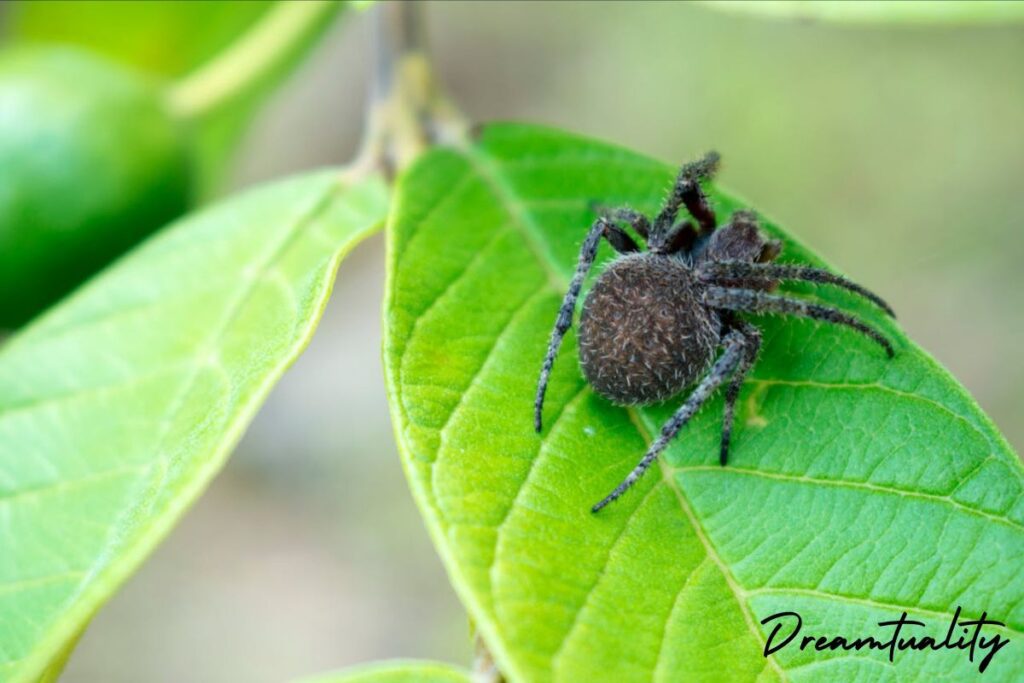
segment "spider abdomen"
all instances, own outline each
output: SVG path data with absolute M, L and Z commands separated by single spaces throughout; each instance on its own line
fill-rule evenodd
M 695 381 L 709 366 L 719 342 L 719 322 L 714 311 L 702 305 L 691 269 L 676 257 L 647 252 L 622 256 L 611 264 L 599 277 L 584 302 L 579 329 L 580 361 L 585 377 L 599 394 L 620 405 L 642 405 L 668 399 Z

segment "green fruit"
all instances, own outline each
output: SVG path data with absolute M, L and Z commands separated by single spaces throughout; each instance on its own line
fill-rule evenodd
M 166 108 L 159 89 L 134 72 L 78 49 L 37 47 L 12 49 L 0 54 L 0 328 L 20 326 L 149 233 L 185 211 L 189 203 L 190 165 L 183 131 Z

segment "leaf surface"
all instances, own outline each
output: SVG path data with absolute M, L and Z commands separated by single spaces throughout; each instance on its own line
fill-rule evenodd
M 792 610 L 803 616 L 802 635 L 886 636 L 877 623 L 907 611 L 940 640 L 957 605 L 966 619 L 986 613 L 1007 625 L 995 631 L 1015 642 L 995 655 L 985 677 L 1008 682 L 1024 668 L 1024 577 L 1024 476 L 1017 457 L 964 390 L 881 313 L 842 291 L 790 286 L 793 291 L 839 305 L 882 329 L 897 346 L 893 361 L 857 333 L 798 319 L 755 319 L 766 335 L 762 356 L 741 394 L 729 467 L 717 465 L 723 399 L 717 397 L 686 427 L 651 472 L 623 498 L 596 516 L 588 511 L 629 472 L 680 400 L 638 411 L 616 408 L 590 391 L 579 370 L 575 338 L 570 331 L 555 366 L 540 437 L 532 430 L 532 399 L 546 344 L 596 202 L 656 212 L 675 172 L 671 166 L 608 145 L 532 126 L 489 126 L 471 148 L 434 150 L 401 179 L 390 224 L 385 359 L 391 407 L 407 476 L 449 575 L 503 671 L 512 681 L 885 680 L 976 675 L 978 664 L 961 651 L 896 653 L 894 665 L 878 650 L 816 652 L 793 645 L 766 659 L 761 653 L 770 628 L 758 622 L 773 614 Z M 782 262 L 822 263 L 769 221 L 764 229 L 783 240 Z M 720 218 L 743 203 L 712 187 Z
M 153 549 L 218 470 L 274 383 L 307 344 L 325 305 L 339 260 L 357 241 L 382 223 L 386 210 L 386 189 L 380 177 L 345 184 L 333 168 L 258 188 L 171 225 L 0 347 L 0 680 L 34 680 L 79 632 L 94 612 Z

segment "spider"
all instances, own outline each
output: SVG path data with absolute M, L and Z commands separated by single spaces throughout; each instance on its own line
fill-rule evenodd
M 737 397 L 745 377 L 755 363 L 761 344 L 761 330 L 737 314 L 775 313 L 793 315 L 850 327 L 880 344 L 890 359 L 894 354 L 892 344 L 874 328 L 835 308 L 771 293 L 781 279 L 835 285 L 864 297 L 894 317 L 892 309 L 878 296 L 843 277 L 818 268 L 793 264 L 773 263 L 781 251 L 781 242 L 763 237 L 753 211 L 737 210 L 728 223 L 717 229 L 716 216 L 699 182 L 711 178 L 719 165 L 719 154 L 712 152 L 680 170 L 663 208 L 651 223 L 645 215 L 627 208 L 614 209 L 598 217 L 585 237 L 573 277 L 561 305 L 542 366 L 534 406 L 534 429 L 542 431 L 542 408 L 552 366 L 564 336 L 571 325 L 580 289 L 593 263 L 601 238 L 607 239 L 618 255 L 599 276 L 584 302 L 578 335 L 579 357 L 584 376 L 597 393 L 619 406 L 646 405 L 669 399 L 701 378 L 679 409 L 667 421 L 638 464 L 612 492 L 591 508 L 595 513 L 617 499 L 635 483 L 698 410 L 727 381 L 719 463 L 726 465 Z M 620 221 L 628 224 L 647 242 L 645 252 L 621 226 Z M 692 219 L 675 222 L 681 207 L 685 207 Z

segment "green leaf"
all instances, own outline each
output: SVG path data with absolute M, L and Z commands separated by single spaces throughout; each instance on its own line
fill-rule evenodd
M 114 59 L 153 73 L 169 77 L 184 75 L 213 57 L 258 20 L 274 3 L 268 0 L 237 2 L 220 0 L 210 1 L 126 3 L 120 0 L 64 0 L 44 2 L 21 1 L 11 4 L 11 36 L 21 40 L 72 44 L 89 48 Z
M 589 509 L 628 474 L 679 401 L 647 409 L 619 409 L 592 393 L 581 376 L 572 332 L 563 345 L 548 394 L 543 436 L 532 430 L 532 401 L 542 357 L 585 232 L 593 220 L 592 201 L 655 212 L 676 169 L 619 148 L 545 129 L 510 125 L 488 127 L 471 148 L 434 150 L 415 164 L 400 181 L 389 229 L 389 271 L 384 355 L 392 411 L 407 477 L 453 583 L 501 669 L 512 680 L 900 680 L 977 675 L 964 652 L 897 652 L 894 666 L 877 650 L 815 652 L 792 646 L 766 659 L 761 655 L 768 629 L 758 621 L 780 611 L 802 614 L 804 635 L 885 636 L 877 622 L 908 612 L 940 640 L 957 605 L 967 619 L 984 613 L 1008 626 L 994 631 L 1017 642 L 995 655 L 985 679 L 1010 681 L 1024 668 L 1024 575 L 1024 472 L 1016 456 L 960 385 L 881 314 L 842 291 L 793 287 L 852 311 L 882 329 L 895 343 L 897 354 L 890 362 L 875 344 L 850 331 L 797 319 L 757 319 L 766 336 L 762 357 L 742 391 L 728 468 L 717 465 L 723 401 L 717 396 L 676 439 L 657 467 L 624 497 L 596 516 Z M 782 261 L 822 263 L 770 222 L 765 229 L 784 240 Z M 726 216 L 743 203 L 713 188 L 719 215 Z
M 959 24 L 982 24 L 1016 22 L 1024 21 L 1024 3 L 1001 0 L 859 0 L 855 1 L 816 0 L 700 0 L 707 6 L 731 12 L 746 13 L 780 19 L 815 20 L 856 23 Z
M 262 187 L 172 224 L 0 348 L 0 680 L 34 681 L 165 535 L 218 470 L 274 383 L 307 344 L 325 305 L 339 260 L 352 246 L 381 223 L 386 210 L 386 188 L 378 176 L 346 183 L 333 168 Z
M 14 6 L 12 35 L 16 40 L 80 45 L 164 78 L 169 106 L 187 123 L 194 138 L 196 174 L 201 195 L 208 198 L 221 189 L 233 153 L 258 107 L 300 62 L 323 35 L 345 3 L 338 0 L 260 2 L 73 2 L 19 3 Z
M 395 660 L 362 665 L 343 671 L 301 680 L 301 683 L 471 683 L 471 678 L 467 670 L 445 663 L 414 660 Z

